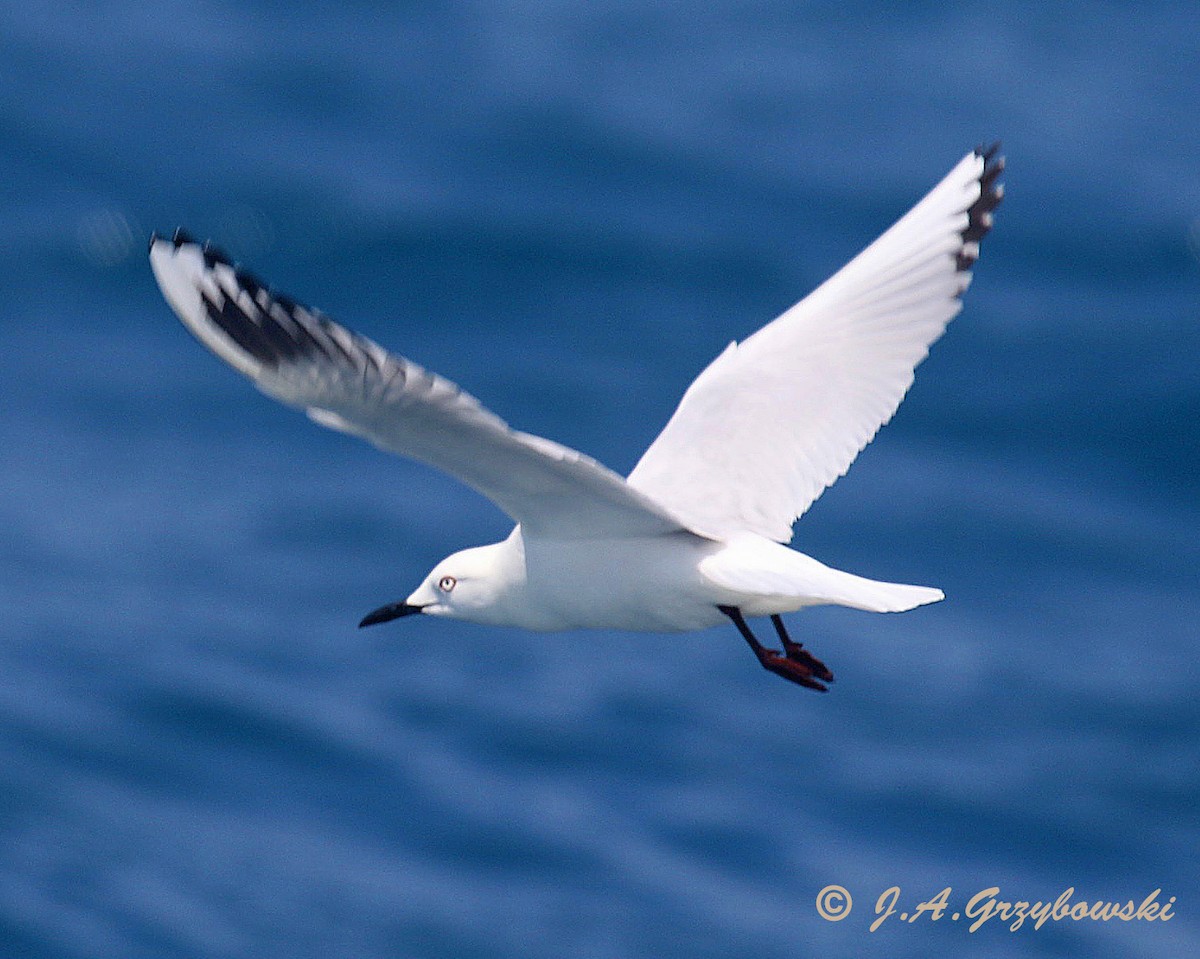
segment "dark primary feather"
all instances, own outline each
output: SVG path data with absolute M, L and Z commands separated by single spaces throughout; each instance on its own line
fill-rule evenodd
M 986 162 L 979 179 L 981 190 L 980 196 L 968 209 L 968 224 L 961 235 L 965 244 L 978 244 L 990 230 L 993 223 L 992 212 L 997 208 L 1003 197 L 1003 187 L 997 181 L 1005 166 L 1005 158 L 999 154 L 1000 145 L 998 141 L 987 148 L 979 147 L 974 153 Z M 957 266 L 960 271 L 969 270 L 978 258 L 978 246 L 965 249 L 958 254 Z

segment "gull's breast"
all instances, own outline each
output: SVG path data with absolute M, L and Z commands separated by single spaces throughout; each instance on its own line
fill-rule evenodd
M 699 573 L 699 562 L 722 546 L 693 534 L 677 533 L 655 537 L 587 540 L 528 540 L 524 541 L 526 570 L 525 603 L 542 624 L 535 628 L 558 629 L 597 628 L 665 632 L 707 628 L 726 621 L 711 600 L 712 588 Z

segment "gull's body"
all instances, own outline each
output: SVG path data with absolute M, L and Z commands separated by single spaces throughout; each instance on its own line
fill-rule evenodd
M 940 589 L 877 582 L 825 566 L 809 556 L 754 534 L 744 534 L 729 541 L 716 541 L 682 530 L 668 534 L 592 540 L 582 549 L 578 541 L 526 536 L 518 526 L 505 541 L 461 552 L 440 563 L 406 603 L 434 615 L 443 614 L 437 582 L 451 575 L 465 597 L 467 584 L 486 575 L 488 584 L 504 586 L 488 593 L 487 603 L 468 610 L 466 599 L 459 599 L 458 617 L 482 623 L 545 631 L 596 628 L 659 632 L 690 631 L 728 622 L 719 606 L 736 607 L 747 616 L 766 616 L 794 612 L 807 606 L 835 604 L 876 612 L 902 611 L 943 598 Z
M 226 256 L 179 233 L 171 240 L 151 238 L 150 260 L 163 293 L 190 331 L 274 399 L 305 409 L 314 420 L 450 472 L 494 501 L 518 523 L 506 541 L 459 552 L 440 562 L 408 598 L 369 614 L 363 625 L 416 613 L 539 630 L 594 628 L 659 631 L 699 630 L 731 619 L 767 668 L 812 689 L 833 678 L 826 667 L 789 639 L 778 616 L 812 605 L 833 604 L 877 612 L 903 611 L 944 598 L 935 588 L 878 582 L 833 569 L 786 546 L 794 522 L 889 420 L 913 380 L 913 370 L 961 307 L 960 298 L 1001 194 L 995 150 L 970 153 L 921 202 L 854 260 L 804 300 L 740 344 L 731 344 L 691 385 L 669 423 L 626 480 L 582 454 L 548 440 L 514 431 L 458 387 L 281 295 L 231 265 Z M 785 649 L 779 654 L 758 644 L 744 618 L 770 615 Z

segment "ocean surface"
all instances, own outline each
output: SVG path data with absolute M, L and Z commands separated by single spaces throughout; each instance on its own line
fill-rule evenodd
M 770 0 L 660 5 L 628 0 L 292 3 L 120 0 L 102 5 L 29 1 L 0 7 L 0 387 L 0 956 L 4 959 L 408 959 L 791 959 L 804 956 L 1177 957 L 1200 954 L 1200 25 L 1197 3 L 810 4 Z M 628 472 L 705 363 L 800 298 L 887 226 L 972 147 L 1004 139 L 1007 192 L 960 316 L 923 366 L 901 413 L 797 526 L 796 547 L 863 576 L 942 586 L 947 601 L 897 617 L 818 609 L 789 618 L 794 632 L 838 674 L 831 693 L 817 696 L 762 671 L 732 627 L 678 636 L 585 633 L 542 635 L 434 621 L 355 629 L 364 612 L 403 597 L 445 553 L 506 535 L 505 516 L 454 480 L 320 428 L 264 398 L 191 340 L 160 298 L 144 256 L 148 233 L 182 226 L 219 244 L 273 284 L 460 384 L 518 427 L 562 441 Z M 968 900 L 991 886 L 1006 901 L 1174 902 L 1168 921 L 992 920 L 969 932 Z M 837 923 L 821 917 L 817 893 L 833 884 L 851 893 L 852 911 Z M 878 899 L 895 886 L 897 911 L 872 932 Z M 945 914 L 916 908 L 948 888 Z

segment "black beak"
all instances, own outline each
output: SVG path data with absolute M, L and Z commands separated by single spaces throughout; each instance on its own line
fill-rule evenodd
M 359 628 L 389 621 L 399 618 L 420 613 L 424 607 L 401 602 L 387 605 L 375 610 L 367 615 L 359 624 Z

